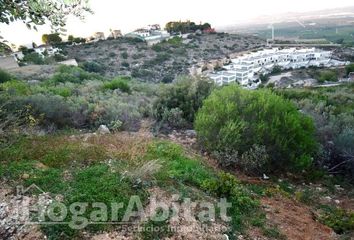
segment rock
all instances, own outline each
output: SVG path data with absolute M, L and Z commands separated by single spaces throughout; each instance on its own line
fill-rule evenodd
M 83 134 L 82 138 L 83 136 L 83 141 L 86 142 L 90 139 L 88 138 L 90 138 L 96 134 L 88 133 L 86 133 L 84 134 Z
M 97 131 L 98 134 L 110 134 L 111 133 L 107 126 L 105 125 L 100 125 Z
M 333 200 L 332 199 L 330 196 L 327 196 L 323 198 L 325 199 L 325 200 L 329 202 Z
M 263 178 L 262 176 L 263 180 L 269 180 L 269 177 L 265 174 L 263 172 Z
M 37 84 L 38 84 L 41 82 L 38 80 L 30 80 L 29 79 L 28 84 L 34 84 L 32 85 Z
M 30 177 L 29 174 L 25 173 L 22 175 L 22 179 L 28 179 Z
M 197 135 L 196 131 L 194 130 L 186 130 L 185 133 L 188 137 L 196 137 Z

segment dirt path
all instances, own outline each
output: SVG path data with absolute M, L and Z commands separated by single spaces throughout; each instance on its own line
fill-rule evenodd
M 266 212 L 266 216 L 269 222 L 277 225 L 282 234 L 286 236 L 288 240 L 330 240 L 337 239 L 335 234 L 332 229 L 314 220 L 314 216 L 312 213 L 311 209 L 291 199 L 285 197 L 279 196 L 275 196 L 271 198 L 263 198 L 261 201 L 264 208 Z

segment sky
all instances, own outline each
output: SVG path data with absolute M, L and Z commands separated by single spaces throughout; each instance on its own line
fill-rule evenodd
M 301 12 L 349 6 L 354 6 L 353 0 L 281 0 L 218 0 L 214 1 L 206 0 L 130 0 L 126 1 L 118 0 L 90 0 L 90 5 L 95 14 L 88 15 L 84 21 L 70 17 L 68 20 L 66 28 L 68 34 L 73 34 L 74 36 L 87 37 L 98 31 L 105 32 L 107 37 L 110 29 L 120 29 L 124 33 L 130 32 L 137 28 L 156 23 L 164 26 L 167 21 L 189 20 L 198 22 L 209 22 L 215 27 L 242 23 L 263 15 L 271 15 L 280 14 L 288 12 Z M 44 33 L 50 33 L 50 26 L 40 26 L 37 32 L 33 30 L 29 30 L 21 23 L 13 23 L 9 25 L 0 24 L 0 35 L 10 42 L 16 45 L 29 44 L 32 42 L 41 43 L 41 35 Z

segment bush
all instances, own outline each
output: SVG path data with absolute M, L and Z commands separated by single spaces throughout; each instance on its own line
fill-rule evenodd
M 260 79 L 262 83 L 266 83 L 269 79 L 269 76 L 268 75 L 260 74 L 259 79 Z
M 343 209 L 339 208 L 338 208 L 329 207 L 324 209 L 323 213 L 320 215 L 319 220 L 324 224 L 332 228 L 336 233 L 341 234 L 353 231 L 354 229 L 354 213 L 348 212 Z
M 277 66 L 274 66 L 271 72 L 271 74 L 277 74 L 281 73 L 282 70 L 281 67 L 276 65 Z
M 71 89 L 67 87 L 63 87 L 59 86 L 60 87 L 54 87 L 47 89 L 51 92 L 56 95 L 58 95 L 66 98 L 67 97 L 68 97 L 72 95 L 72 91 Z
M 123 59 L 127 59 L 129 55 L 128 54 L 127 52 L 123 52 L 122 54 L 121 52 L 121 56 Z
M 231 204 L 231 207 L 229 212 L 231 219 L 231 226 L 233 231 L 240 231 L 249 224 L 251 219 L 254 219 L 257 214 L 259 207 L 259 203 L 239 182 L 234 176 L 228 173 L 221 172 L 217 178 L 212 178 L 204 181 L 201 187 L 218 197 L 226 197 Z
M 122 78 L 117 78 L 109 82 L 104 83 L 103 87 L 104 89 L 108 89 L 113 90 L 118 89 L 123 92 L 127 93 L 131 93 L 131 90 L 129 85 L 126 79 Z
M 326 71 L 321 71 L 316 77 L 317 80 L 321 83 L 328 81 L 333 82 L 338 81 L 338 73 L 336 71 L 332 70 L 324 70 Z
M 63 83 L 68 82 L 77 83 L 81 83 L 86 80 L 97 79 L 98 79 L 102 78 L 95 74 L 87 72 L 81 68 L 79 67 L 71 66 L 61 65 L 57 70 L 53 77 L 52 76 L 52 81 L 55 83 Z
M 130 94 L 127 98 L 123 98 L 117 95 L 108 95 L 103 98 L 95 100 L 94 107 L 93 111 L 90 114 L 90 126 L 98 127 L 101 123 L 109 126 L 115 128 L 114 130 L 127 130 L 134 131 L 138 130 L 140 126 L 140 122 L 143 116 L 140 110 L 139 100 L 133 97 L 130 103 L 128 99 L 132 96 Z
M 25 82 L 16 80 L 13 80 L 0 84 L 0 90 L 5 91 L 10 95 L 28 95 L 30 92 L 29 86 Z
M 269 157 L 267 165 L 269 170 L 304 168 L 311 164 L 311 157 L 316 151 L 316 143 L 314 137 L 314 127 L 311 119 L 301 114 L 292 103 L 275 94 L 268 90 L 249 91 L 242 89 L 237 86 L 228 86 L 218 90 L 216 90 L 204 101 L 203 106 L 198 112 L 195 123 L 195 127 L 198 134 L 199 141 L 205 148 L 211 152 L 216 151 L 222 152 L 228 149 L 234 149 L 238 151 L 239 157 L 251 150 L 253 145 L 255 144 L 264 146 Z
M 354 72 L 354 63 L 353 63 L 351 64 L 350 64 L 345 67 L 346 71 L 346 74 L 349 75 L 349 73 Z
M 26 106 L 30 106 L 31 111 L 36 120 L 38 119 L 40 125 L 48 127 L 53 125 L 58 128 L 73 127 L 77 127 L 82 126 L 85 124 L 87 117 L 80 109 L 77 109 L 65 102 L 63 98 L 59 96 L 54 96 L 48 95 L 38 94 L 30 96 L 14 99 L 8 104 L 7 109 L 12 110 L 16 109 L 20 110 L 26 108 Z
M 4 70 L 0 69 L 0 83 L 3 83 L 9 81 L 13 79 L 13 76 Z
M 317 138 L 320 144 L 320 152 L 316 158 L 316 164 L 328 172 L 344 175 L 353 181 L 354 179 L 354 162 L 349 160 L 354 156 L 352 145 L 354 138 L 354 98 L 353 93 L 354 85 L 349 84 L 336 87 L 328 88 L 298 89 L 276 90 L 287 98 L 293 100 L 301 111 L 310 116 L 315 122 Z
M 104 66 L 101 64 L 94 61 L 90 62 L 86 62 L 82 63 L 82 67 L 85 71 L 89 72 L 100 73 L 104 72 Z
M 254 144 L 251 148 L 251 149 L 244 153 L 242 155 L 239 161 L 239 164 L 242 169 L 248 174 L 255 174 L 259 175 L 263 173 L 262 171 L 266 165 L 269 160 L 269 157 L 266 150 L 265 146 L 261 146 Z
M 192 125 L 195 115 L 196 111 L 201 107 L 203 101 L 210 93 L 213 88 L 213 83 L 205 79 L 189 78 L 182 78 L 184 79 L 179 79 L 176 83 L 166 86 L 160 91 L 158 98 L 154 104 L 155 111 L 154 115 L 157 121 L 162 123 L 170 118 L 166 118 L 167 115 L 181 115 L 177 122 L 182 122 L 188 125 Z
M 166 123 L 169 127 L 176 128 L 183 128 L 189 125 L 187 124 L 186 120 L 183 117 L 183 111 L 178 108 L 173 108 L 171 109 L 165 109 L 164 113 L 163 111 L 161 122 L 164 123 Z
M 44 58 L 39 54 L 35 52 L 31 53 L 30 53 L 24 56 L 23 61 L 29 63 L 41 65 L 45 63 Z
M 130 65 L 128 62 L 122 62 L 122 66 L 128 68 Z

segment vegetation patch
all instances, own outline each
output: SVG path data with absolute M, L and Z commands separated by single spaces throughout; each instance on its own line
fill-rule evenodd
M 103 84 L 103 88 L 106 89 L 114 90 L 118 89 L 123 92 L 127 93 L 131 93 L 131 89 L 126 78 L 117 78 Z
M 262 169 L 272 170 L 287 169 L 304 169 L 311 166 L 313 154 L 316 152 L 316 142 L 314 136 L 314 128 L 312 120 L 308 117 L 298 112 L 294 104 L 274 94 L 267 90 L 247 91 L 235 86 L 228 86 L 219 90 L 215 90 L 204 102 L 196 117 L 195 127 L 197 131 L 199 140 L 204 147 L 211 152 L 216 152 L 229 153 L 219 160 L 222 165 L 237 164 L 232 161 L 247 153 L 243 158 L 247 161 L 256 161 L 261 158 L 252 159 L 259 154 L 254 152 L 264 148 L 270 159 L 264 163 L 256 163 L 256 166 L 263 165 Z M 261 147 L 250 149 L 254 144 L 265 147 Z M 233 157 L 229 157 L 230 153 Z M 221 105 L 225 107 L 220 108 Z

